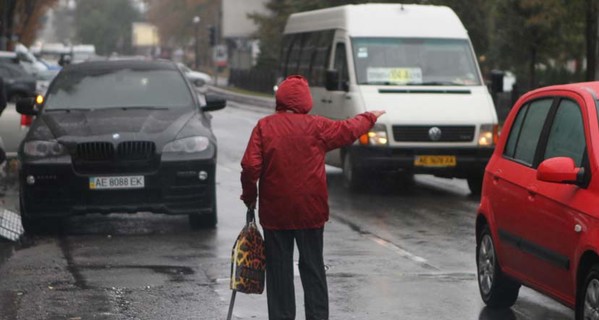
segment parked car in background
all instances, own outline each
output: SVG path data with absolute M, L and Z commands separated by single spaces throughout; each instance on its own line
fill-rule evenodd
M 44 71 L 40 72 L 36 75 L 36 90 L 37 94 L 44 96 L 51 82 L 61 70 L 51 70 L 49 69 Z
M 72 59 L 72 63 L 77 63 L 94 60 L 96 57 L 97 59 L 95 46 L 90 44 L 80 44 L 78 45 L 73 45 L 71 49 Z
M 178 66 L 192 84 L 194 84 L 199 91 L 203 93 L 207 93 L 207 85 L 213 84 L 213 80 L 211 76 L 205 73 L 192 70 L 183 63 L 177 63 Z
M 67 66 L 58 75 L 50 87 L 43 104 L 37 106 L 33 99 L 25 99 L 16 104 L 20 114 L 37 115 L 19 150 L 20 167 L 20 202 L 23 225 L 28 233 L 42 230 L 48 221 L 81 214 L 148 211 L 158 213 L 188 215 L 190 224 L 194 228 L 215 226 L 217 222 L 216 189 L 215 173 L 217 148 L 216 139 L 212 132 L 209 112 L 225 107 L 225 100 L 207 95 L 206 104 L 201 104 L 197 94 L 174 62 L 167 61 L 120 60 L 87 62 Z
M 18 64 L 7 62 L 2 62 L 0 58 L 0 77 L 2 77 L 4 81 L 7 98 L 9 102 L 15 102 L 22 98 L 29 97 L 35 97 L 37 94 L 36 90 L 37 88 L 37 82 L 35 77 L 27 72 Z
M 599 82 L 587 82 L 541 88 L 528 93 L 519 99 L 509 113 L 497 146 L 486 168 L 476 223 L 478 282 L 482 298 L 487 305 L 494 307 L 509 307 L 517 300 L 520 285 L 526 285 L 555 299 L 575 310 L 576 319 L 596 319 L 599 308 L 599 171 L 599 128 L 598 113 Z
M 23 121 L 28 121 L 27 117 L 20 114 L 16 111 L 15 103 L 8 103 L 5 109 L 0 116 L 0 136 L 3 140 L 4 144 L 4 150 L 9 159 L 16 159 L 17 157 L 19 146 L 21 142 L 27 133 L 29 126 L 26 126 Z

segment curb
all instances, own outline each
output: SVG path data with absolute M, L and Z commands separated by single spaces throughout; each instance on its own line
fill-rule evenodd
M 275 97 L 270 98 L 255 96 L 246 94 L 242 94 L 230 91 L 225 88 L 210 86 L 209 90 L 220 95 L 224 96 L 227 100 L 254 105 L 264 108 L 268 108 L 270 110 L 274 110 L 275 104 Z

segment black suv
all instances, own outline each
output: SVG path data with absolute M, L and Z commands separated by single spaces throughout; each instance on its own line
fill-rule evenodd
M 211 130 L 211 117 L 207 112 L 224 108 L 226 101 L 220 98 L 208 96 L 204 105 L 177 65 L 169 61 L 138 61 L 107 61 L 87 62 L 66 66 L 50 85 L 43 105 L 35 105 L 34 99 L 24 99 L 17 103 L 17 110 L 23 114 L 37 115 L 19 149 L 20 167 L 20 204 L 24 228 L 29 232 L 39 231 L 47 222 L 69 216 L 90 213 L 133 213 L 143 211 L 170 214 L 187 214 L 192 227 L 215 227 L 217 219 L 215 175 L 217 148 L 216 139 Z

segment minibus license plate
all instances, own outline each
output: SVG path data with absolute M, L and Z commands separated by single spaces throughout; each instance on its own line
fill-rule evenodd
M 137 189 L 144 188 L 145 185 L 144 176 L 115 176 L 111 177 L 89 177 L 89 186 L 90 190 L 122 189 Z
M 434 155 L 419 155 L 415 156 L 414 163 L 415 166 L 432 167 L 452 167 L 456 166 L 457 161 L 455 156 Z

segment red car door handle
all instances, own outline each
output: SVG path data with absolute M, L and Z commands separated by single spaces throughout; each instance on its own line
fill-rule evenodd
M 496 170 L 494 174 L 492 176 L 492 180 L 494 184 L 497 184 L 498 183 L 500 179 L 500 175 L 502 172 L 502 170 Z
M 528 196 L 529 200 L 533 201 L 537 193 L 537 187 L 535 186 L 530 186 L 527 188 L 528 192 Z

